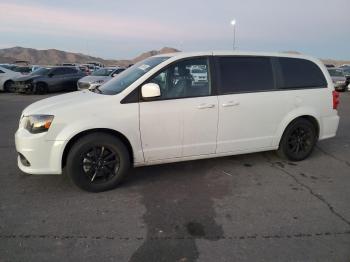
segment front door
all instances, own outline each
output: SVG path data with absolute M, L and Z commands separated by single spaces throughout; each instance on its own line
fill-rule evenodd
M 216 147 L 216 142 L 218 118 L 218 103 L 217 96 L 212 96 L 212 84 L 210 79 L 209 58 L 193 58 L 172 64 L 152 78 L 147 82 L 157 83 L 161 89 L 161 96 L 150 101 L 144 101 L 140 102 L 140 126 L 142 145 L 146 162 L 167 159 L 211 154 L 215 153 Z M 203 78 L 195 78 L 192 72 L 200 72 Z

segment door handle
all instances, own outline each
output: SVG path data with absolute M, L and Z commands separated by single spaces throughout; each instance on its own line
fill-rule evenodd
M 236 101 L 230 101 L 226 103 L 221 104 L 223 105 L 221 106 L 226 107 L 236 106 L 240 105 L 240 102 Z
M 214 108 L 215 106 L 215 104 L 202 104 L 197 107 L 199 109 L 205 109 Z

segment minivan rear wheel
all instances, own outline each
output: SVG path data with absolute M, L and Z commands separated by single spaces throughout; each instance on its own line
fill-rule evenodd
M 280 157 L 288 159 L 292 161 L 300 161 L 306 159 L 312 152 L 314 148 L 317 141 L 317 134 L 316 129 L 313 123 L 312 123 L 306 119 L 301 118 L 292 122 L 287 128 L 284 133 L 280 142 L 279 148 L 277 152 Z
M 68 174 L 74 183 L 81 189 L 91 192 L 99 192 L 114 189 L 122 180 L 130 167 L 130 159 L 128 151 L 125 145 L 117 138 L 108 134 L 98 133 L 94 133 L 85 136 L 78 140 L 73 146 L 68 154 L 67 163 L 67 170 Z

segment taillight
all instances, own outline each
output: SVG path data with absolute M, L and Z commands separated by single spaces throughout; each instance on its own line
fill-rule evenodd
M 338 108 L 339 102 L 339 93 L 337 91 L 333 91 L 332 93 L 333 97 L 333 109 L 337 110 L 336 109 Z

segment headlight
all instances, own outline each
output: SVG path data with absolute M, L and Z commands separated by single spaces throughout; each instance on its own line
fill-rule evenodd
M 29 115 L 31 116 L 26 116 L 22 118 L 23 127 L 31 133 L 35 134 L 39 133 L 46 132 L 48 131 L 51 125 L 54 118 L 54 116 L 50 115 Z

